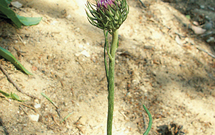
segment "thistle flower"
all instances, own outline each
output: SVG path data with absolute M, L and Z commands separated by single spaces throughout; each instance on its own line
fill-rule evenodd
M 99 0 L 101 1 L 97 1 L 97 8 L 102 8 L 102 7 L 106 9 L 108 8 L 108 5 L 111 6 L 115 4 L 113 2 L 116 0 Z
M 93 25 L 99 28 L 103 29 L 104 34 L 105 38 L 104 51 L 104 61 L 107 80 L 108 88 L 108 107 L 107 126 L 107 135 L 112 135 L 112 124 L 113 120 L 114 104 L 114 88 L 115 84 L 114 79 L 115 71 L 114 73 L 115 61 L 115 56 L 118 46 L 118 30 L 121 25 L 126 19 L 129 12 L 129 8 L 126 2 L 126 0 L 96 0 L 96 5 L 91 4 L 87 1 L 87 7 L 89 11 L 90 12 L 85 11 L 88 17 L 89 22 Z M 149 132 L 151 128 L 152 122 L 152 118 L 150 113 L 144 105 L 143 106 L 149 116 L 149 125 L 144 135 L 148 135 Z M 111 44 L 109 44 L 108 39 L 108 34 L 109 32 L 112 36 L 112 40 Z M 107 62 L 106 52 L 108 55 L 109 61 Z
M 93 25 L 99 28 L 104 30 L 108 30 L 110 32 L 114 31 L 120 27 L 121 25 L 126 19 L 129 12 L 129 9 L 126 0 L 100 0 L 95 3 L 97 3 L 96 5 L 90 4 L 91 3 L 87 2 L 87 7 L 90 13 L 90 14 L 86 11 L 88 18 L 89 22 Z

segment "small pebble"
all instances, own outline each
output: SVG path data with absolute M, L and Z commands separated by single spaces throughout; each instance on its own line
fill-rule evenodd
M 140 86 L 140 90 L 141 90 L 146 93 L 147 93 L 147 89 L 143 86 Z
M 200 5 L 200 8 L 203 9 L 206 7 L 204 5 Z
M 85 50 L 81 52 L 81 54 L 87 57 L 90 57 L 90 54 Z
M 55 25 L 59 22 L 58 21 L 55 21 L 51 22 L 51 25 Z
M 207 30 L 211 30 L 213 27 L 213 22 L 210 21 L 210 22 L 205 23 L 203 27 L 203 28 Z
M 213 12 L 215 9 L 213 7 L 209 6 L 208 5 L 208 9 L 212 10 Z
M 41 108 L 41 104 L 35 104 L 34 106 L 36 109 Z
M 67 19 L 70 19 L 71 17 L 70 13 L 69 15 L 66 16 Z
M 208 43 L 215 42 L 215 38 L 214 37 L 210 37 L 205 41 Z
M 28 115 L 29 119 L 33 121 L 38 122 L 39 118 L 39 114 L 34 114 L 36 115 L 30 114 L 32 115 Z
M 125 95 L 128 97 L 132 97 L 131 93 L 129 92 Z
M 21 8 L 23 6 L 20 2 L 16 1 L 12 2 L 11 1 L 11 5 L 17 8 Z

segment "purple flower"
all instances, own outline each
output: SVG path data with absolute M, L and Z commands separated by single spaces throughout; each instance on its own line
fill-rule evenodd
M 93 5 L 88 2 L 87 3 L 87 7 L 89 10 L 89 12 L 86 11 L 88 18 L 89 22 L 93 25 L 97 27 L 102 29 L 107 30 L 110 32 L 115 30 L 118 29 L 121 25 L 126 19 L 129 12 L 129 8 L 127 4 L 126 0 L 96 0 L 96 5 Z
M 114 2 L 116 0 L 100 0 L 98 1 L 97 2 L 97 8 L 100 8 L 101 10 L 102 7 L 106 9 L 108 8 L 108 4 L 110 6 L 115 5 Z

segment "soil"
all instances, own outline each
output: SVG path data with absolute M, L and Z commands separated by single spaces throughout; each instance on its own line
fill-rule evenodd
M 149 135 L 174 135 L 178 134 L 199 135 L 215 135 L 215 90 L 215 62 L 213 56 L 213 50 L 214 42 L 207 40 L 214 38 L 214 24 L 205 33 L 212 32 L 212 34 L 205 36 L 195 33 L 188 25 L 193 23 L 199 27 L 207 23 L 208 19 L 215 24 L 215 2 L 211 0 L 194 0 L 167 0 L 163 1 L 157 0 L 143 0 L 143 5 L 137 0 L 127 0 L 130 7 L 130 12 L 127 19 L 119 29 L 119 47 L 117 51 L 115 72 L 115 103 L 113 129 L 113 135 L 140 135 L 147 129 L 148 117 L 142 106 L 143 103 L 152 114 L 153 124 Z M 33 99 L 17 90 L 8 80 L 1 70 L 0 75 L 0 90 L 10 93 L 15 93 L 26 102 L 21 103 L 4 97 L 0 94 L 0 134 L 23 135 L 57 134 L 86 135 L 97 135 L 106 134 L 107 104 L 107 83 L 105 75 L 103 52 L 104 38 L 102 30 L 93 26 L 88 22 L 85 11 L 86 0 L 18 0 L 23 4 L 23 8 L 11 8 L 19 15 L 31 17 L 44 17 L 38 25 L 17 29 L 5 20 L 0 20 L 0 46 L 10 51 L 33 75 L 27 75 L 17 69 L 9 62 L 1 57 L 1 64 L 10 76 L 23 91 L 39 98 Z M 56 107 L 41 94 L 45 94 L 55 103 Z M 66 120 L 61 122 L 69 113 L 70 115 Z M 190 16 L 190 21 L 186 15 Z

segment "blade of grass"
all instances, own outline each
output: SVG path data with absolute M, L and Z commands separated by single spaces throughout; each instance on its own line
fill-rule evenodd
M 23 65 L 22 67 L 22 65 L 9 51 L 1 47 L 0 48 L 0 56 L 1 56 L 15 65 L 15 67 L 19 69 L 28 75 L 32 75 L 32 73 L 31 73 L 26 69 L 25 69 Z
M 11 94 L 9 94 L 1 90 L 0 89 L 0 93 L 2 93 L 5 97 L 10 98 L 14 100 L 16 100 L 20 102 L 24 102 L 24 101 L 19 99 L 19 96 L 14 93 L 11 92 Z
M 5 97 L 9 98 L 10 96 L 11 95 L 7 93 L 1 90 L 0 89 L 0 93 L 2 93 Z
M 43 96 L 48 100 L 58 109 L 58 106 L 48 97 L 43 93 L 40 94 Z
M 73 115 L 73 112 L 69 113 L 60 123 L 60 124 L 66 120 L 72 113 Z

